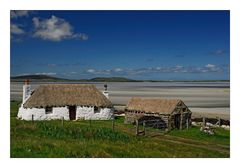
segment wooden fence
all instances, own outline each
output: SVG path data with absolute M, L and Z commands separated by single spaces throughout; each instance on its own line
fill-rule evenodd
M 200 118 L 193 118 L 191 119 L 193 123 L 194 122 L 201 123 L 201 125 L 206 126 L 207 123 L 209 123 L 213 125 L 219 126 L 224 125 L 230 125 L 230 121 L 229 120 L 225 120 L 219 117 L 213 118 L 202 117 Z
M 154 119 L 150 120 L 144 120 L 140 121 L 136 120 L 135 129 L 135 134 L 136 136 L 141 135 L 147 135 L 147 133 L 148 133 L 152 134 L 157 132 L 159 133 L 160 131 L 165 132 L 166 132 L 167 129 L 165 123 L 161 122 L 161 120 L 159 119 Z M 154 131 L 153 127 L 154 128 L 158 128 L 158 129 Z

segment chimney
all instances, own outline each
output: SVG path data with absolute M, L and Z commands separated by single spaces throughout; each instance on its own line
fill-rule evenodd
M 23 105 L 30 96 L 31 94 L 31 87 L 29 83 L 29 80 L 24 80 L 23 91 L 23 99 L 22 103 Z
M 107 84 L 104 84 L 104 87 L 106 89 L 102 92 L 105 97 L 109 99 L 109 92 L 107 90 Z

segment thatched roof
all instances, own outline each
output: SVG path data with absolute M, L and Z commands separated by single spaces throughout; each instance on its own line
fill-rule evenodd
M 177 99 L 159 99 L 161 98 L 155 99 L 146 99 L 136 98 L 132 98 L 128 103 L 126 107 L 126 110 L 131 111 L 138 111 L 148 113 L 164 113 L 169 114 L 173 112 L 178 104 L 180 103 L 184 103 L 181 100 Z
M 87 84 L 49 84 L 45 85 L 40 85 L 33 93 L 29 99 L 25 102 L 23 106 L 26 108 L 31 108 L 58 107 L 76 105 L 83 106 L 87 106 L 108 107 L 112 107 L 112 105 L 110 101 L 93 85 Z

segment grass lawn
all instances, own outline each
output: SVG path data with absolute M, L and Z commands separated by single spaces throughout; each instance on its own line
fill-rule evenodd
M 164 133 L 158 130 L 147 128 L 147 136 L 140 136 L 136 137 L 134 134 L 134 126 L 123 124 L 124 117 L 118 117 L 115 121 L 115 129 L 112 131 L 112 121 L 91 121 L 91 125 L 89 121 L 65 121 L 63 126 L 60 120 L 48 121 L 34 121 L 36 122 L 16 120 L 18 106 L 18 102 L 11 102 L 11 157 L 42 157 L 46 158 L 51 157 L 55 158 L 58 157 L 110 157 L 120 158 L 133 157 L 211 157 L 229 157 L 230 139 L 230 131 L 219 128 L 215 130 L 216 134 L 212 136 L 204 134 L 199 131 L 199 127 L 193 127 L 188 130 L 174 130 L 168 133 Z

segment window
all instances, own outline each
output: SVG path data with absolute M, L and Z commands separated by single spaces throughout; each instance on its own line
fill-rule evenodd
M 183 108 L 183 112 L 186 112 L 187 109 L 185 108 Z
M 45 114 L 51 114 L 53 110 L 53 108 L 51 107 L 46 107 L 45 110 Z
M 94 113 L 100 113 L 100 109 L 98 107 L 94 106 Z

